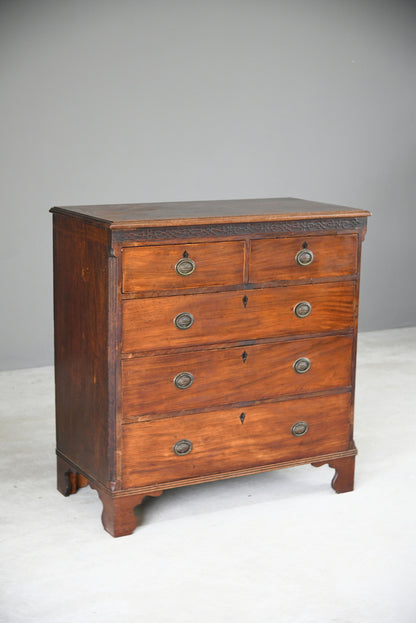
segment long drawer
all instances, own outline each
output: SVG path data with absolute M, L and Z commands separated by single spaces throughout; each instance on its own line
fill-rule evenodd
M 351 398 L 349 393 L 320 397 L 306 398 L 248 407 L 243 410 L 235 408 L 196 415 L 177 416 L 169 419 L 123 425 L 123 453 L 122 480 L 124 488 L 171 482 L 202 476 L 297 459 L 307 458 L 349 449 L 350 445 L 351 411 Z
M 200 294 L 125 300 L 123 306 L 122 340 L 124 353 L 226 342 L 244 341 L 288 335 L 301 335 L 318 332 L 342 331 L 353 326 L 355 310 L 353 281 L 271 288 Z
M 251 402 L 310 392 L 322 391 L 351 386 L 351 361 L 353 340 L 352 336 L 333 336 L 238 347 L 155 356 L 148 356 L 125 360 L 122 365 L 123 418 L 130 418 L 155 414 L 159 417 L 170 413 L 208 408 L 214 404 L 218 406 L 236 403 Z

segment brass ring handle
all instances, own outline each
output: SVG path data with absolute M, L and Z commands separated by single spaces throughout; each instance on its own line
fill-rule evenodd
M 301 357 L 294 362 L 293 367 L 296 373 L 301 374 L 303 374 L 309 371 L 311 367 L 311 363 L 309 359 L 305 357 Z
M 310 249 L 304 248 L 299 251 L 298 252 L 295 257 L 296 262 L 301 266 L 306 266 L 310 265 L 313 261 L 314 257 L 313 253 Z
M 193 447 L 193 446 L 192 442 L 186 439 L 183 439 L 176 442 L 173 448 L 173 452 L 178 456 L 182 456 L 186 455 L 192 451 Z
M 179 314 L 174 318 L 174 324 L 178 329 L 183 330 L 189 329 L 193 324 L 194 323 L 194 319 L 193 315 L 187 312 L 183 312 Z
M 182 390 L 185 389 L 189 388 L 192 384 L 194 380 L 194 375 L 193 377 L 192 373 L 186 372 L 182 372 L 178 374 L 177 374 L 174 379 L 174 384 L 177 388 Z
M 293 436 L 298 437 L 305 435 L 308 431 L 309 427 L 307 423 L 303 421 L 299 421 L 294 424 L 291 428 L 291 432 Z
M 297 303 L 293 310 L 296 316 L 300 318 L 304 318 L 308 316 L 311 312 L 312 311 L 312 307 L 310 303 L 306 301 L 302 301 L 298 303 Z
M 176 273 L 182 276 L 186 276 L 191 275 L 194 271 L 196 267 L 195 263 L 192 259 L 188 258 L 182 258 L 176 263 L 175 267 Z

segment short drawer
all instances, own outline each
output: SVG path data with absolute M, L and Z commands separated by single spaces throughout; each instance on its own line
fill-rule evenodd
M 122 365 L 122 392 L 123 418 L 130 418 L 152 416 L 163 417 L 170 413 L 200 409 L 236 403 L 251 402 L 305 393 L 322 391 L 351 386 L 351 361 L 353 340 L 352 336 L 332 336 L 291 341 L 166 355 L 141 357 L 124 361 Z
M 197 243 L 178 245 L 168 245 L 124 248 L 122 254 L 122 289 L 124 293 L 140 292 L 162 290 L 181 290 L 189 288 L 242 284 L 244 267 L 244 243 L 240 241 Z
M 123 304 L 123 321 L 122 336 L 124 353 L 238 341 L 244 341 L 290 335 L 301 335 L 318 332 L 342 331 L 354 325 L 354 282 L 337 282 L 272 288 L 162 297 L 125 300 Z
M 357 261 L 358 238 L 356 234 L 330 235 L 254 240 L 251 244 L 251 248 L 249 268 L 249 281 L 253 283 L 280 281 L 337 277 L 352 275 L 357 272 Z
M 256 466 L 269 465 L 284 461 L 299 460 L 349 449 L 351 436 L 351 402 L 349 393 L 321 397 L 306 398 L 242 408 L 237 408 L 194 415 L 178 416 L 171 419 L 123 425 L 123 448 L 122 485 L 126 488 L 191 479 L 202 475 L 230 472 Z

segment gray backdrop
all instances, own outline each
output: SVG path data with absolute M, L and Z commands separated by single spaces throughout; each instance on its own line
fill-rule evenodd
M 281 196 L 295 196 L 372 210 L 363 258 L 360 330 L 369 330 L 416 325 L 414 262 L 415 211 L 415 48 L 416 6 L 412 1 L 342 0 L 78 0 L 3 0 L 0 4 L 0 125 L 0 184 L 2 217 L 1 270 L 2 287 L 0 368 L 8 369 L 53 363 L 51 215 L 47 211 L 52 205 Z

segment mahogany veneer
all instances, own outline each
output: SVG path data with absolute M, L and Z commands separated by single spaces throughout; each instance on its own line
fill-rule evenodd
M 53 208 L 54 240 L 55 363 L 58 490 L 68 496 L 87 484 L 98 491 L 103 504 L 103 525 L 114 537 L 130 534 L 137 525 L 133 509 L 147 496 L 159 496 L 165 489 L 309 463 L 318 466 L 327 463 L 336 470 L 331 486 L 339 493 L 352 490 L 356 450 L 353 439 L 353 416 L 360 257 L 369 212 L 290 198 Z

